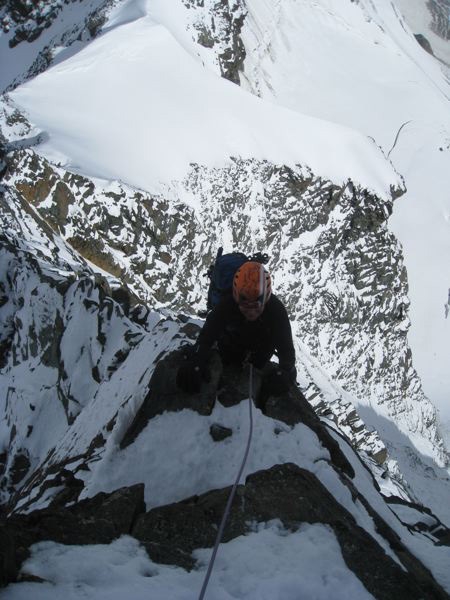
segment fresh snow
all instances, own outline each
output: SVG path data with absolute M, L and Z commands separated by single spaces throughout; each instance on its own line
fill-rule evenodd
M 248 435 L 248 402 L 242 402 L 235 407 L 225 408 L 217 402 L 211 416 L 203 417 L 190 410 L 173 413 L 165 413 L 152 419 L 132 445 L 120 451 L 114 435 L 110 438 L 102 461 L 91 467 L 92 472 L 87 475 L 81 498 L 90 497 L 101 491 L 111 492 L 124 485 L 132 485 L 142 481 L 143 475 L 148 482 L 145 493 L 147 509 L 174 502 L 215 489 L 225 487 L 233 483 L 239 468 Z M 250 473 L 288 462 L 301 462 L 303 467 L 315 473 L 318 468 L 314 461 L 329 459 L 329 454 L 321 445 L 316 435 L 308 428 L 301 424 L 292 429 L 282 423 L 278 423 L 264 417 L 260 410 L 253 408 L 255 419 L 252 448 L 243 475 L 243 480 Z M 214 442 L 210 434 L 210 427 L 215 423 L 231 428 L 234 434 L 221 444 Z M 142 456 L 146 457 L 145 474 L 140 460 Z M 158 481 L 158 486 L 152 486 L 151 481 Z
M 323 600 L 373 599 L 358 579 L 345 565 L 337 539 L 331 529 L 319 524 L 303 524 L 297 532 L 287 532 L 277 520 L 255 526 L 255 531 L 235 539 L 221 546 L 207 591 L 207 600 L 271 600 L 278 598 L 293 600 L 300 598 Z M 189 573 L 180 568 L 153 563 L 135 539 L 125 536 L 108 545 L 88 546 L 66 546 L 50 542 L 37 543 L 33 548 L 32 555 L 24 565 L 24 572 L 44 578 L 46 583 L 24 583 L 12 585 L 0 594 L 1 600 L 60 600 L 63 596 L 67 600 L 122 600 L 129 597 L 135 600 L 195 600 L 199 597 L 210 555 L 211 549 L 200 549 L 194 552 L 199 566 Z
M 114 26 L 74 56 L 56 65 L 11 93 L 11 98 L 27 111 L 32 122 L 50 135 L 49 139 L 39 146 L 39 151 L 65 167 L 92 176 L 121 180 L 149 191 L 157 190 L 159 183 L 183 179 L 193 162 L 213 167 L 226 165 L 232 157 L 266 159 L 275 163 L 308 165 L 314 173 L 338 182 L 345 182 L 349 177 L 381 195 L 389 195 L 391 185 L 400 185 L 399 178 L 373 141 L 344 126 L 303 115 L 260 99 L 213 73 L 187 52 L 167 28 L 137 10 L 131 1 L 121 13 L 122 25 L 114 19 Z M 141 11 L 153 4 L 140 2 Z

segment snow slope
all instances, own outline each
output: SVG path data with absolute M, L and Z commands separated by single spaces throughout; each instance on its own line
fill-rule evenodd
M 399 8 L 404 19 L 414 34 L 421 34 L 425 36 L 430 43 L 432 49 L 435 56 L 446 63 L 450 67 L 450 45 L 448 36 L 450 29 L 450 5 L 448 0 L 435 0 L 434 4 L 440 7 L 440 11 L 443 23 L 445 13 L 447 13 L 447 39 L 441 34 L 445 31 L 444 26 L 439 36 L 433 26 L 433 15 L 429 0 L 395 0 L 395 5 Z
M 122 11 L 115 15 L 110 26 L 106 25 L 105 33 L 75 55 L 16 89 L 11 96 L 18 105 L 27 110 L 31 121 L 50 135 L 49 140 L 39 148 L 42 153 L 66 167 L 92 176 L 120 179 L 149 191 L 157 189 L 158 183 L 181 179 L 193 161 L 210 166 L 223 166 L 233 156 L 266 159 L 276 163 L 308 165 L 315 174 L 343 183 L 349 177 L 383 196 L 389 194 L 391 185 L 400 186 L 400 179 L 372 141 L 346 127 L 302 115 L 257 98 L 206 69 L 197 57 L 190 55 L 165 26 L 158 23 L 148 14 L 152 2 L 128 2 Z M 180 102 L 180 89 L 184 96 Z
M 242 34 L 247 53 L 242 84 L 261 97 L 299 112 L 350 126 L 374 138 L 404 178 L 408 192 L 395 203 L 391 226 L 403 245 L 408 273 L 412 323 L 410 338 L 415 365 L 423 381 L 425 392 L 441 411 L 444 426 L 450 423 L 448 348 L 450 321 L 448 315 L 450 278 L 450 167 L 450 85 L 441 64 L 420 47 L 394 3 L 387 0 L 343 3 L 338 0 L 320 0 L 314 3 L 290 0 L 283 2 L 249 0 L 247 4 L 249 11 Z
M 2 67 L 0 71 L 0 92 L 2 93 L 11 86 L 17 85 L 26 73 L 32 73 L 36 66 L 35 61 L 39 53 L 44 52 L 56 43 L 61 49 L 78 38 L 88 38 L 83 21 L 92 13 L 96 11 L 105 4 L 105 0 L 85 0 L 81 2 L 60 2 L 55 10 L 55 2 L 40 2 L 41 6 L 35 6 L 40 19 L 42 32 L 35 40 L 20 43 L 12 48 L 8 46 L 14 37 L 14 28 L 10 25 L 0 35 L 0 53 L 2 57 Z M 83 46 L 86 40 L 76 42 L 71 50 L 78 49 Z M 30 19 L 24 23 L 29 24 L 36 27 L 31 14 Z M 52 24 L 51 28 L 45 27 L 47 18 Z M 4 22 L 8 23 L 9 19 L 7 17 Z M 56 55 L 56 50 L 51 53 Z M 52 12 L 55 16 L 51 16 Z

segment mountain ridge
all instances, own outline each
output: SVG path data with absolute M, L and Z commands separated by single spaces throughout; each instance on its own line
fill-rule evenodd
M 224 496 L 243 440 L 245 419 L 243 402 L 227 406 L 215 400 L 216 389 L 211 390 L 213 413 L 197 414 L 195 400 L 152 417 L 127 446 L 121 442 L 155 390 L 154 368 L 196 337 L 206 298 L 205 273 L 219 245 L 248 252 L 268 251 L 276 291 L 285 301 L 293 323 L 300 388 L 321 417 L 320 423 L 358 474 L 354 483 L 307 420 L 287 426 L 275 409 L 270 417 L 257 411 L 259 431 L 246 477 L 269 477 L 269 469 L 307 469 L 395 563 L 402 562 L 398 538 L 432 575 L 448 591 L 446 526 L 448 522 L 448 455 L 440 433 L 436 411 L 424 392 L 408 342 L 410 299 L 402 247 L 388 227 L 394 204 L 406 193 L 404 178 L 395 171 L 399 149 L 393 150 L 394 164 L 388 162 L 383 151 L 357 131 L 299 115 L 298 106 L 283 111 L 290 149 L 285 152 L 281 122 L 269 122 L 283 103 L 283 89 L 272 86 L 273 100 L 249 98 L 235 83 L 251 82 L 249 16 L 256 17 L 254 2 L 181 2 L 173 14 L 164 2 L 144 3 L 82 3 L 66 49 L 50 47 L 63 41 L 64 16 L 72 3 L 61 5 L 35 40 L 14 45 L 8 56 L 25 46 L 38 54 L 51 37 L 46 53 L 55 67 L 1 99 L 1 210 L 4 226 L 0 249 L 0 352 L 2 403 L 0 438 L 1 503 L 10 516 L 2 525 L 6 536 L 11 517 L 38 519 L 39 510 L 50 510 L 143 483 L 146 509 L 168 508 L 175 501 L 186 507 L 194 495 Z M 51 112 L 43 103 L 56 73 L 73 86 L 77 69 L 90 69 L 95 78 L 96 49 L 124 32 L 125 23 L 153 23 L 146 32 L 169 41 L 183 59 L 177 67 L 195 64 L 196 81 L 215 82 L 202 88 L 204 97 L 181 85 L 193 71 L 189 69 L 177 81 L 187 95 L 170 94 L 147 107 L 159 128 L 141 132 L 154 147 L 140 146 L 142 157 L 136 164 L 129 140 L 114 135 L 123 123 L 143 124 L 125 103 L 115 105 L 114 114 L 129 113 L 126 120 L 111 127 L 109 155 L 103 156 L 111 178 L 101 179 L 89 158 L 100 136 L 95 115 L 66 89 Z M 163 58 L 148 71 L 145 96 L 166 76 Z M 341 15 L 338 26 L 359 23 L 361 6 L 367 14 L 369 3 L 362 1 Z M 15 102 L 27 96 L 31 111 L 46 111 L 47 127 L 19 111 Z M 189 551 L 194 580 L 203 569 L 199 539 Z M 294 541 L 285 530 L 256 520 L 272 540 Z M 216 424 L 233 432 L 224 442 L 213 442 L 210 429 Z M 210 112 L 210 130 L 182 122 L 196 114 L 199 122 Z M 87 19 L 93 10 L 106 11 L 91 33 Z M 111 117 L 103 90 L 96 100 L 104 118 Z M 252 531 L 240 531 L 235 544 L 253 544 Z M 316 6 L 332 26 L 336 7 Z M 60 551 L 61 547 L 36 545 L 33 556 Z M 283 54 L 272 35 L 272 68 Z M 65 154 L 54 145 L 58 135 L 75 154 Z M 30 573 L 40 576 L 45 570 L 37 557 Z M 204 145 L 223 136 L 229 141 L 220 148 Z M 326 546 L 315 528 L 308 532 L 321 548 Z M 140 61 L 136 46 L 129 44 L 125 53 Z M 383 52 L 396 46 L 378 35 Z M 275 82 L 274 71 L 262 70 L 265 82 Z M 125 176 L 130 164 L 144 179 Z M 165 126 L 175 134 L 164 148 Z M 162 567 L 150 561 L 146 567 L 162 575 Z M 82 163 L 76 157 L 94 140 Z M 374 588 L 374 597 L 395 597 Z M 345 559 L 343 577 L 353 569 Z M 178 113 L 175 123 L 162 116 Z M 31 76 L 29 69 L 11 78 Z M 234 545 L 224 544 L 225 555 Z

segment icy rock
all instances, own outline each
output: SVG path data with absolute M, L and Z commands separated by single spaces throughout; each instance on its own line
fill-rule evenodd
M 212 438 L 215 442 L 220 442 L 231 436 L 233 432 L 232 429 L 228 428 L 216 423 L 210 426 L 210 434 Z

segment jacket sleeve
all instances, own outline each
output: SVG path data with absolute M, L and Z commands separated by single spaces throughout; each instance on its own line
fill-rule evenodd
M 296 378 L 295 359 L 295 351 L 293 342 L 291 326 L 286 309 L 280 301 L 277 307 L 278 316 L 277 317 L 276 344 L 275 344 L 279 362 L 281 368 L 291 374 Z
M 218 340 L 222 333 L 224 328 L 224 308 L 222 304 L 219 304 L 208 314 L 203 327 L 199 335 L 196 345 L 195 359 L 199 365 L 204 366 L 208 361 L 209 354 L 212 346 Z

